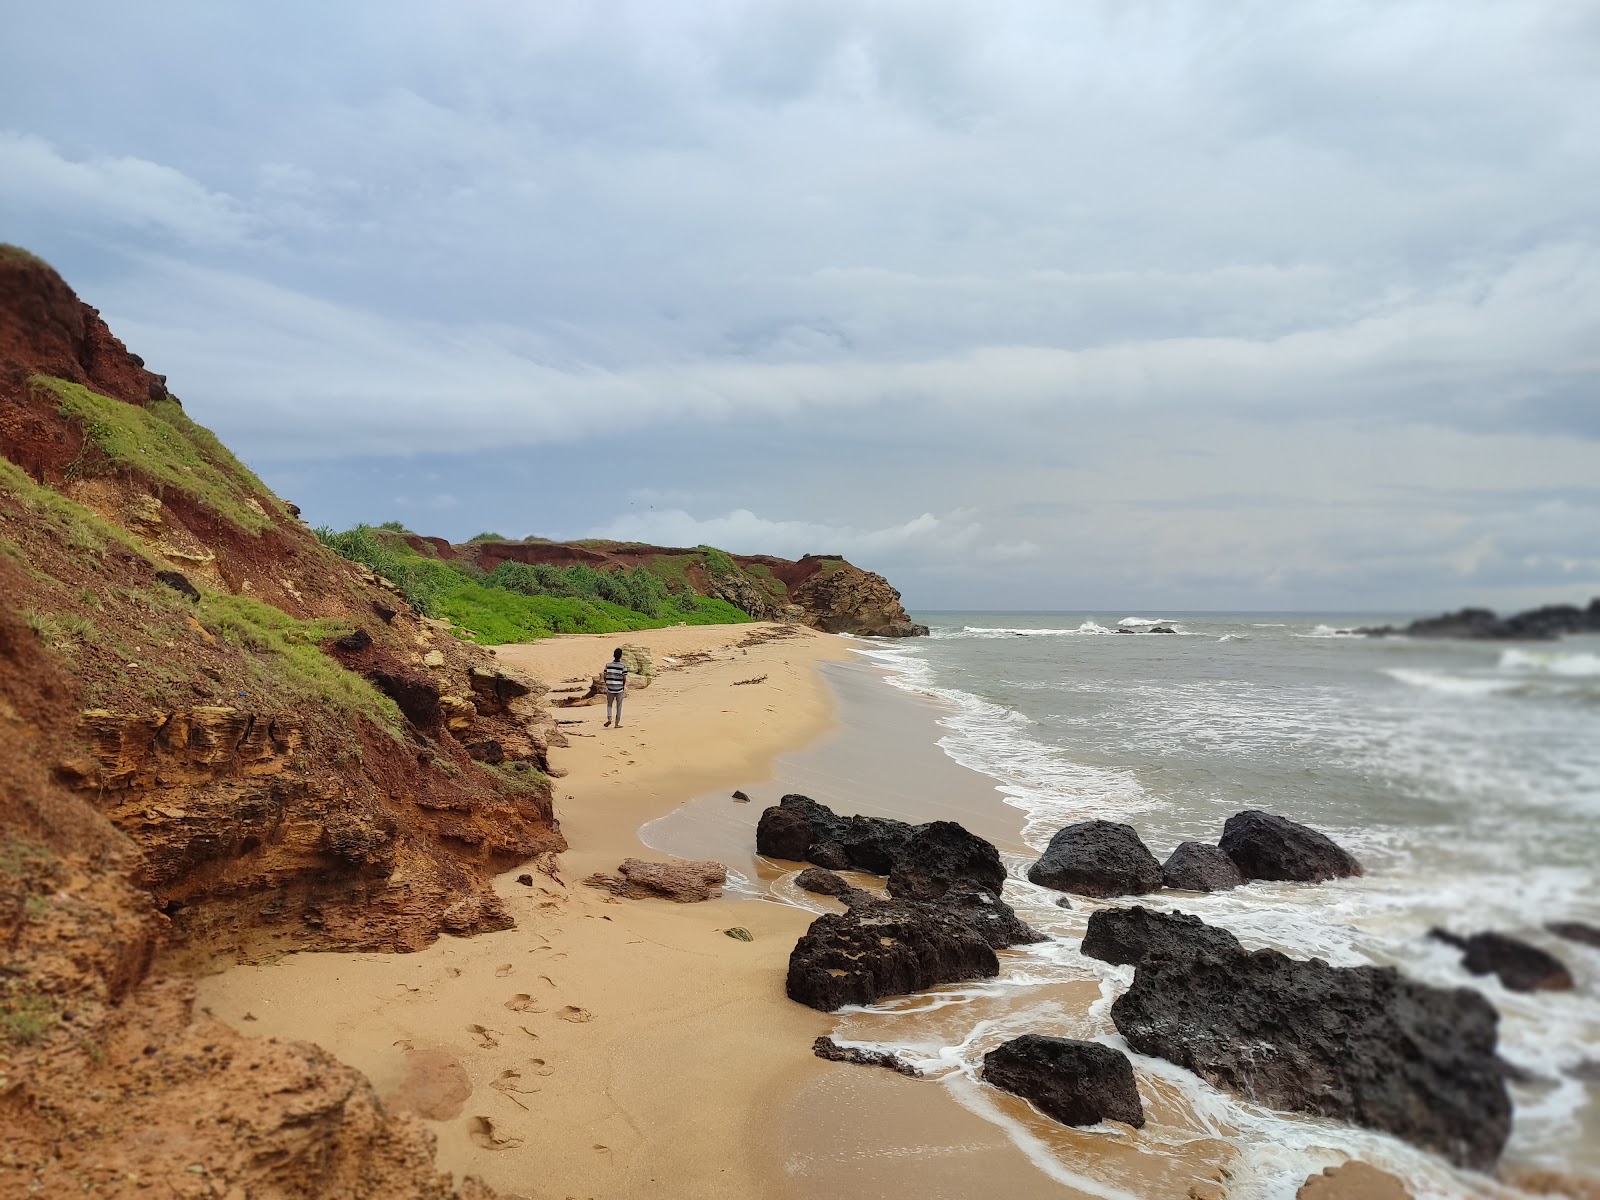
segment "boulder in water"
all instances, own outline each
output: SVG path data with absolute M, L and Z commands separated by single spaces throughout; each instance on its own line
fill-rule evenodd
M 1489 1169 L 1497 1160 L 1510 1132 L 1511 1104 L 1496 1051 L 1497 1012 L 1479 992 L 1469 988 L 1439 989 L 1408 980 L 1390 967 L 1333 968 L 1320 960 L 1296 961 L 1270 949 L 1249 953 L 1148 954 L 1137 966 L 1132 987 L 1111 1006 L 1114 1024 L 1135 1051 L 1168 1059 L 1223 1089 L 1271 1107 L 1329 1117 L 1387 1132 L 1466 1167 Z
M 979 890 L 999 896 L 1007 874 L 994 844 L 971 833 L 958 823 L 941 820 L 918 826 L 900 849 L 889 875 L 888 892 L 897 898 L 929 900 L 938 898 L 955 887 Z
M 803 890 L 817 894 L 833 896 L 841 896 L 852 889 L 852 884 L 831 870 L 815 867 L 810 867 L 798 873 L 795 879 L 795 885 Z
M 1283 817 L 1256 810 L 1245 810 L 1227 820 L 1219 846 L 1232 860 L 1245 879 L 1315 882 L 1363 874 L 1363 868 L 1355 858 L 1320 832 Z
M 1439 928 L 1430 930 L 1430 937 L 1463 949 L 1462 966 L 1475 975 L 1495 974 L 1506 988 L 1521 992 L 1571 990 L 1574 984 L 1571 974 L 1561 961 L 1546 951 L 1515 938 L 1491 931 L 1479 933 L 1464 938 Z
M 805 814 L 795 808 L 780 806 L 765 808 L 758 821 L 756 839 L 757 854 L 792 861 L 805 861 L 812 842 L 811 826 Z
M 999 971 L 995 948 L 1039 939 L 1003 902 L 985 893 L 951 893 L 936 903 L 875 899 L 858 892 L 846 894 L 847 912 L 818 917 L 791 952 L 785 989 L 791 1000 L 830 1012 L 848 1004 L 869 1004 L 889 995 L 906 994 L 961 980 L 994 977 Z
M 1153 892 L 1162 887 L 1162 868 L 1131 826 L 1099 819 L 1070 825 L 1057 832 L 1041 858 L 1028 869 L 1029 880 L 1042 886 L 1092 897 L 1106 897 Z
M 1186 841 L 1177 846 L 1162 867 L 1163 885 L 1170 889 L 1197 892 L 1210 892 L 1230 890 L 1241 885 L 1244 880 L 1236 864 L 1221 847 L 1194 841 Z
M 1551 922 L 1545 926 L 1548 931 L 1565 939 L 1600 949 L 1600 928 L 1578 921 Z
M 1239 941 L 1228 931 L 1206 924 L 1197 917 L 1179 912 L 1163 912 L 1135 906 L 1100 910 L 1091 914 L 1080 949 L 1084 955 L 1118 965 L 1136 965 L 1152 952 L 1182 956 L 1208 952 L 1225 955 L 1243 953 Z
M 1144 1124 L 1144 1115 L 1130 1060 L 1119 1051 L 1096 1043 L 1026 1033 L 1001 1045 L 984 1056 L 983 1079 L 994 1086 L 1029 1100 L 1043 1113 L 1064 1124 L 1075 1126 L 1093 1125 L 1110 1118 L 1140 1129 Z

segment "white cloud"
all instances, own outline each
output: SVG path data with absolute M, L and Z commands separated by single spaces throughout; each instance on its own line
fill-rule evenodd
M 64 157 L 47 140 L 23 133 L 0 129 L 0 176 L 6 180 L 3 207 L 75 221 L 96 220 L 116 227 L 157 232 L 181 245 L 216 246 L 236 243 L 249 236 L 254 223 L 235 198 L 210 189 L 172 167 L 130 156 L 106 156 L 76 161 Z

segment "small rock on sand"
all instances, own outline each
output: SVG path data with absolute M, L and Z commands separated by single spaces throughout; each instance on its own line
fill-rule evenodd
M 1398 1178 L 1360 1161 L 1351 1161 L 1309 1178 L 1296 1194 L 1296 1200 L 1412 1200 L 1411 1194 Z

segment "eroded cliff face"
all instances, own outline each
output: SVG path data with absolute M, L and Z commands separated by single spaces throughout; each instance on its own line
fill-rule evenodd
M 558 733 L 538 701 L 542 688 L 498 668 L 491 655 L 417 615 L 386 586 L 322 547 L 287 506 L 235 461 L 48 266 L 11 248 L 0 248 L 0 1117 L 10 1136 L 0 1155 L 0 1194 L 406 1196 L 488 1195 L 435 1174 L 425 1131 L 386 1112 L 361 1077 L 311 1047 L 245 1039 L 193 1013 L 183 973 L 191 964 L 254 958 L 291 949 L 416 949 L 439 936 L 502 928 L 512 921 L 486 882 L 492 872 L 564 846 L 552 812 L 545 751 Z

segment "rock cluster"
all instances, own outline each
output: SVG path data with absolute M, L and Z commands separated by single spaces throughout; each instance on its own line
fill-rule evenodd
M 1491 610 L 1479 608 L 1466 608 L 1453 613 L 1414 621 L 1403 627 L 1386 626 L 1361 628 L 1356 632 L 1377 637 L 1398 635 L 1420 638 L 1445 638 L 1479 640 L 1553 640 L 1566 634 L 1600 633 L 1600 597 L 1596 597 L 1585 609 L 1569 604 L 1545 606 L 1502 618 Z
M 1249 953 L 1209 936 L 1187 952 L 1173 940 L 1139 960 L 1132 987 L 1111 1006 L 1114 1025 L 1135 1050 L 1168 1059 L 1226 1090 L 1272 1107 L 1330 1117 L 1381 1130 L 1438 1153 L 1457 1164 L 1482 1169 L 1494 1164 L 1510 1132 L 1511 1104 L 1496 1051 L 1497 1014 L 1481 994 L 1470 989 L 1441 990 L 1406 979 L 1389 967 L 1334 968 L 1320 960 L 1298 961 L 1270 949 Z

